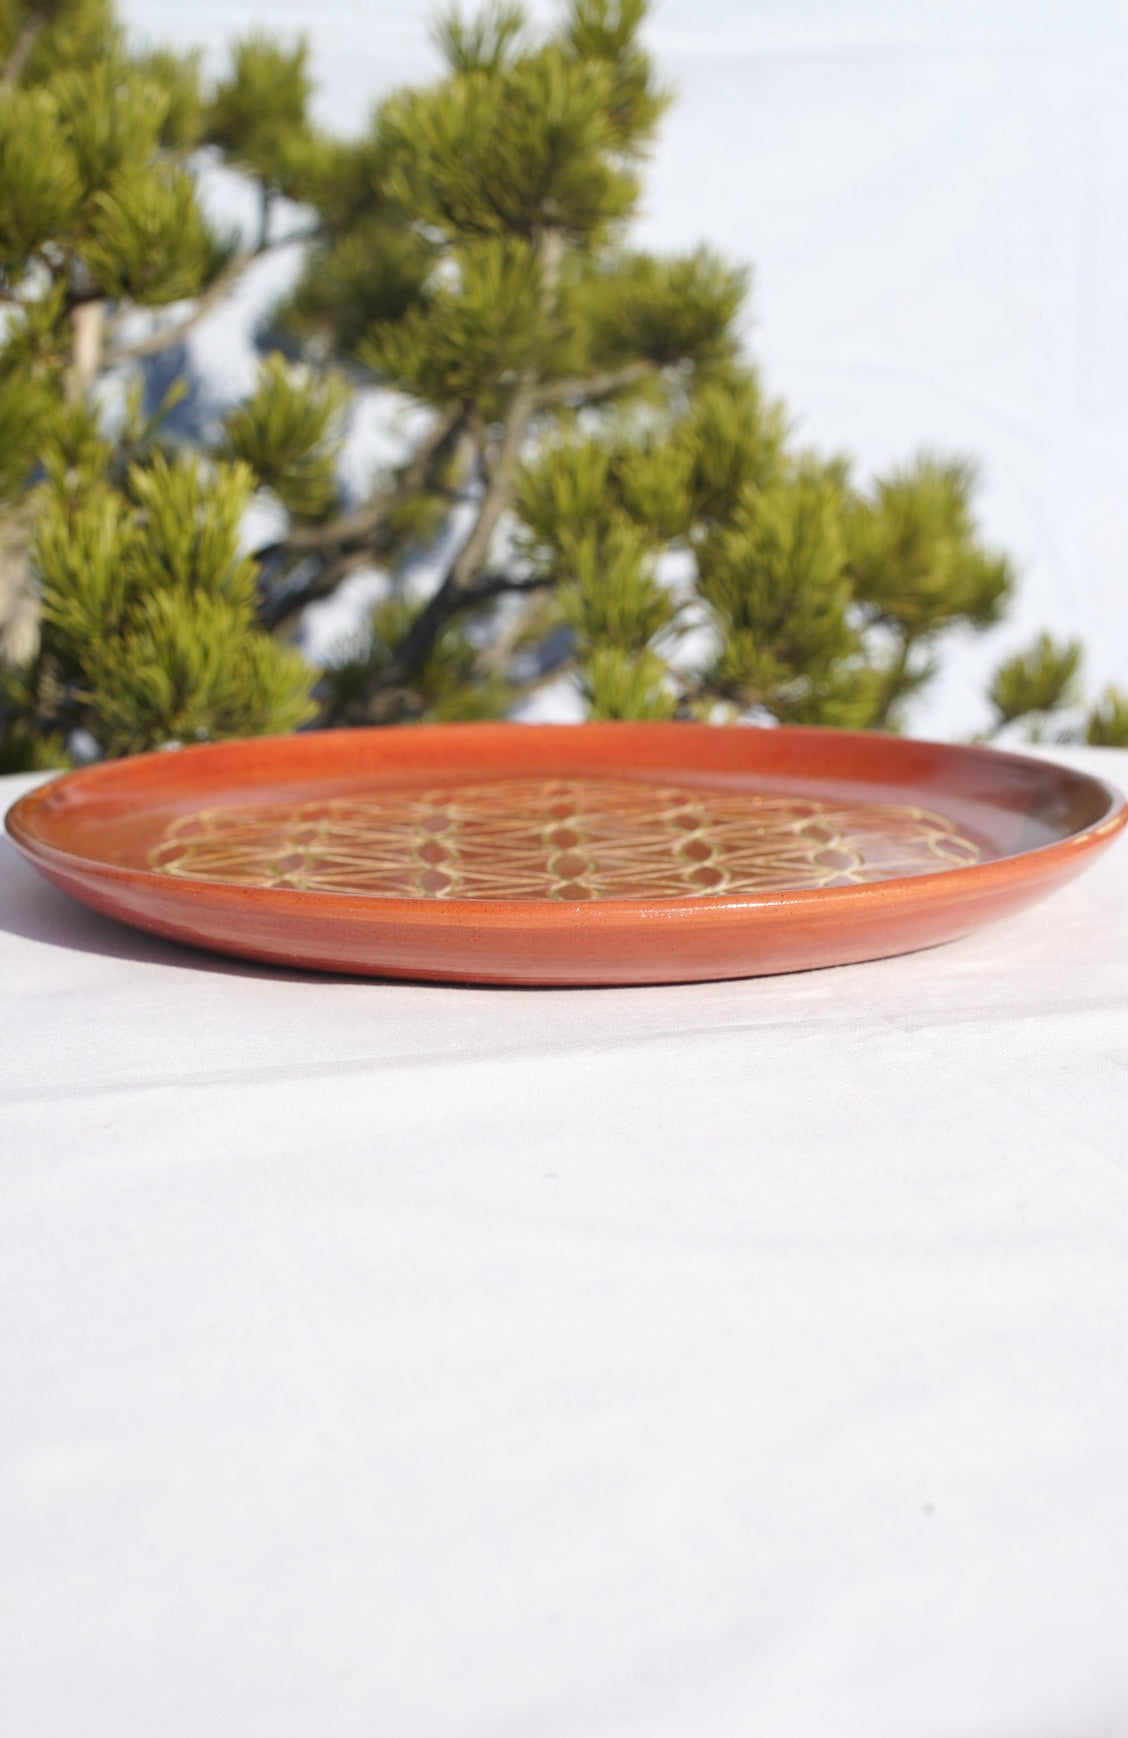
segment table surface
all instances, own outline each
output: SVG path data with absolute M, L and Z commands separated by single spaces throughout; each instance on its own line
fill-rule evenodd
M 34 875 L 5 840 L 0 885 L 0 989 L 6 1012 L 0 1222 L 0 1726 L 15 1738 L 354 1738 L 1106 1738 L 1128 1731 L 1128 848 L 1121 842 L 1072 886 L 1021 916 L 927 954 L 804 975 L 702 986 L 565 992 L 431 987 L 307 976 L 223 961 L 142 936 L 74 905 Z M 1055 757 L 1128 785 L 1128 751 L 1054 750 Z M 9 801 L 35 781 L 4 780 Z

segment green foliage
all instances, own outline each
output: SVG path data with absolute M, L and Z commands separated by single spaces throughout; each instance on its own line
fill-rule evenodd
M 703 368 L 733 360 L 737 348 L 733 327 L 747 292 L 747 272 L 728 267 L 704 247 L 690 255 L 661 260 L 645 254 L 631 254 L 614 260 L 589 283 L 587 296 L 593 361 L 606 364 L 641 357 L 661 367 L 690 361 Z
M 1096 746 L 1128 747 L 1128 691 L 1109 685 L 1089 714 L 1084 727 L 1084 741 Z
M 496 72 L 510 60 L 526 28 L 526 16 L 521 6 L 496 4 L 487 7 L 477 17 L 466 19 L 455 8 L 439 15 L 433 30 L 435 42 L 452 72 L 459 74 L 479 72 Z
M 1079 676 L 1084 650 L 1078 641 L 1059 643 L 1043 632 L 1027 652 L 1015 655 L 1000 665 L 992 681 L 989 697 L 996 716 L 996 728 L 1033 715 L 1038 720 L 1075 704 L 1079 698 Z
M 785 478 L 784 419 L 737 360 L 737 332 L 747 276 L 703 250 L 670 260 L 621 249 L 620 232 L 638 197 L 638 168 L 666 103 L 639 38 L 648 8 L 641 0 L 571 0 L 554 35 L 538 43 L 519 8 L 496 5 L 475 17 L 443 16 L 436 32 L 449 74 L 427 89 L 402 92 L 377 109 L 369 134 L 349 154 L 316 145 L 305 185 L 326 231 L 282 320 L 312 345 L 309 354 L 356 357 L 380 379 L 460 425 L 485 491 L 484 518 L 514 502 L 510 554 L 527 566 L 531 585 L 561 587 L 553 624 L 571 629 L 576 679 L 598 712 L 660 716 L 691 700 L 671 661 L 685 600 L 655 579 L 655 559 L 666 544 L 695 543 L 750 490 Z M 432 704 L 424 663 L 401 689 L 398 658 L 348 662 L 348 698 L 338 682 L 331 716 L 416 716 Z M 444 580 L 454 613 L 489 620 L 460 571 Z M 403 527 L 415 509 L 402 499 L 389 508 L 386 528 Z M 441 495 L 443 472 L 422 477 L 417 502 Z M 588 401 L 611 410 L 579 429 L 574 414 Z M 475 667 L 485 681 L 497 654 L 488 636 Z M 471 541 L 481 577 L 488 581 L 489 540 Z M 624 658 L 641 664 L 639 680 L 626 680 Z M 377 644 L 397 630 L 386 613 Z
M 900 728 L 954 632 L 983 631 L 1003 619 L 1016 583 L 1011 563 L 981 539 L 971 464 L 927 452 L 864 485 L 844 458 L 798 451 L 784 407 L 768 398 L 741 352 L 748 274 L 705 249 L 667 258 L 630 247 L 645 159 L 668 101 L 644 47 L 648 0 L 560 0 L 555 29 L 542 30 L 511 0 L 438 18 L 441 76 L 379 103 L 362 138 L 338 140 L 311 124 L 307 49 L 254 34 L 234 44 L 229 70 L 209 89 L 197 55 L 130 51 L 105 0 L 0 0 L 0 287 L 7 304 L 0 344 L 0 647 L 0 764 L 49 761 L 81 725 L 106 753 L 296 725 L 312 715 L 313 671 L 271 635 L 360 566 L 385 573 L 388 593 L 365 634 L 317 682 L 321 720 L 330 723 L 502 716 L 541 682 L 567 673 L 594 718 L 739 717 L 865 728 Z M 175 451 L 161 422 L 183 385 L 150 417 L 136 382 L 111 406 L 100 377 L 129 361 L 133 312 L 196 299 L 196 317 L 274 240 L 270 218 L 278 194 L 303 203 L 310 217 L 304 269 L 272 328 L 301 360 L 272 354 L 206 454 Z M 995 729 L 1079 734 L 1094 743 L 1128 740 L 1128 697 L 1111 688 L 1087 714 L 1078 713 L 1080 650 L 1045 638 L 997 671 L 991 692 Z M 350 392 L 364 379 L 393 388 L 416 412 L 412 450 L 358 505 L 342 503 L 336 473 Z M 246 176 L 259 193 L 259 233 L 239 252 L 208 230 L 195 191 L 199 144 Z M 245 507 L 256 490 L 284 509 L 285 527 L 258 553 L 244 548 Z M 139 344 L 150 351 L 186 329 L 179 314 Z M 419 601 L 419 557 L 437 565 L 433 594 Z M 29 587 L 39 588 L 40 644 L 28 624 Z
M 288 154 L 307 129 L 306 111 L 311 88 L 307 67 L 308 46 L 302 41 L 288 51 L 263 34 L 252 34 L 233 45 L 231 75 L 217 86 L 206 120 L 206 137 L 224 148 L 230 158 L 273 188 L 281 186 Z
M 57 283 L 44 293 L 31 299 L 12 300 L 0 346 L 0 379 L 9 384 L 20 375 L 45 381 L 59 379 L 70 355 L 65 330 L 67 299 L 64 287 Z
M 559 584 L 577 640 L 580 687 L 591 693 L 584 662 L 599 643 L 624 648 L 623 620 L 639 624 L 632 649 L 667 660 L 660 704 L 674 694 L 680 710 L 703 716 L 769 713 L 783 721 L 866 727 L 895 725 L 905 704 L 934 674 L 929 644 L 955 624 L 985 619 L 983 573 L 996 585 L 1005 565 L 979 544 L 970 505 L 971 471 L 925 459 L 865 494 L 853 487 L 845 464 L 789 453 L 783 410 L 765 399 L 754 377 L 742 369 L 710 371 L 685 408 L 631 436 L 630 423 L 615 424 L 598 436 L 552 444 L 517 477 L 516 506 L 524 529 L 520 547 L 541 574 Z M 693 574 L 676 605 L 667 587 L 668 611 L 651 623 L 640 603 L 638 575 L 666 545 L 691 554 Z M 688 666 L 669 628 L 681 616 L 704 613 L 712 631 L 712 655 Z M 610 553 L 626 524 L 633 528 L 633 568 Z M 650 678 L 637 689 L 640 716 L 654 715 Z M 578 592 L 573 570 L 578 549 L 584 551 L 584 593 Z M 615 707 L 632 705 L 630 687 L 617 682 Z M 591 630 L 582 632 L 580 597 L 600 599 L 583 605 Z M 949 580 L 945 611 L 940 568 Z
M 65 770 L 70 764 L 61 740 L 56 736 L 45 736 L 21 722 L 11 725 L 0 737 L 0 776 L 29 772 Z M 8 693 L 0 692 L 0 707 L 11 698 L 10 689 Z
M 755 375 L 732 369 L 721 380 L 707 383 L 695 396 L 674 438 L 685 462 L 692 506 L 691 517 L 707 526 L 728 522 L 748 492 L 763 490 L 782 481 L 786 471 L 785 444 L 788 426 L 781 405 L 766 402 Z
M 5 355 L 0 351 L 0 513 L 5 504 L 19 499 L 30 481 L 36 462 L 36 455 L 46 434 L 54 408 L 54 402 L 49 386 L 29 370 L 16 367 L 5 367 Z
M 513 62 L 453 75 L 446 83 L 429 90 L 405 92 L 389 101 L 382 114 L 379 133 L 391 156 L 389 194 L 427 223 L 457 236 L 514 235 L 529 238 L 549 228 L 577 237 L 595 234 L 628 214 L 639 191 L 633 172 L 623 163 L 612 118 L 613 75 L 603 62 L 573 59 L 553 44 Z
M 0 9 L 0 62 L 9 67 L 12 55 L 26 49 L 21 83 L 28 87 L 44 83 L 61 70 L 120 52 L 120 33 L 113 15 L 112 0 L 5 0 Z
M 450 287 L 440 285 L 426 300 L 406 311 L 400 321 L 381 324 L 361 348 L 361 356 L 380 376 L 406 388 L 417 398 L 440 407 L 454 398 L 477 402 L 489 420 L 495 419 L 520 376 L 533 364 L 542 344 L 538 262 L 528 247 L 510 240 L 493 240 L 480 244 L 459 261 L 459 281 Z
M 495 674 L 483 675 L 479 661 L 480 648 L 470 636 L 465 623 L 451 623 L 435 641 L 418 674 L 405 707 L 405 716 L 414 722 L 472 722 L 503 718 L 514 697 L 512 686 Z M 347 718 L 358 703 L 362 703 L 372 681 L 388 669 L 419 612 L 417 607 L 402 597 L 391 597 L 374 609 L 368 634 L 350 643 L 324 673 L 323 702 L 325 712 L 333 722 Z
M 131 59 L 107 6 L 75 0 L 19 7 L 0 0 L 0 38 L 10 88 L 0 93 L 0 283 L 9 304 L 0 345 L 0 643 L 8 647 L 8 664 L 0 670 L 0 761 L 7 766 L 57 764 L 67 733 L 82 725 L 106 753 L 129 752 L 165 742 L 291 728 L 310 716 L 313 671 L 257 627 L 258 566 L 240 552 L 241 524 L 254 477 L 247 465 L 162 454 L 157 422 L 142 416 L 140 390 L 129 390 L 123 416 L 108 420 L 98 389 L 116 314 L 194 297 L 213 279 L 225 253 L 203 219 L 187 154 L 201 135 L 204 113 L 198 58 L 157 52 Z M 262 475 L 296 513 L 322 514 L 334 505 L 334 420 L 343 400 L 336 382 L 312 382 L 305 391 L 276 374 L 273 390 L 253 399 L 228 445 L 232 458 L 247 444 L 269 474 Z M 27 627 L 29 587 L 39 595 L 39 630 Z M 261 58 L 247 52 L 240 89 L 261 70 Z M 23 625 L 10 636 L 4 614 L 14 609 Z M 164 399 L 166 413 L 183 389 L 175 383 Z
M 76 162 L 59 131 L 55 106 L 47 91 L 16 91 L 0 100 L 0 270 L 9 281 L 19 282 L 43 245 L 66 231 L 81 197 Z
M 989 692 L 995 718 L 988 736 L 993 736 L 1020 721 L 1030 739 L 1038 741 L 1051 737 L 1062 742 L 1084 742 L 1096 746 L 1128 746 L 1128 692 L 1114 685 L 1107 686 L 1095 704 L 1086 711 L 1082 708 L 1084 650 L 1078 640 L 1060 642 L 1043 632 L 1027 650 L 1004 661 L 995 672 Z
M 317 269 L 306 272 L 284 311 L 284 321 L 289 330 L 322 353 L 358 360 L 373 342 L 378 368 L 380 333 L 395 330 L 408 314 L 418 318 L 424 290 L 433 266 L 433 251 L 422 237 L 367 214 L 317 253 Z
M 644 534 L 627 522 L 612 523 L 602 535 L 593 529 L 582 534 L 571 543 L 568 560 L 569 576 L 560 589 L 560 605 L 565 620 L 574 628 L 582 657 L 603 647 L 642 656 L 653 641 L 672 627 L 678 613 L 677 602 L 655 577 L 650 546 Z
M 147 466 L 132 467 L 123 490 L 92 486 L 75 505 L 51 494 L 40 514 L 31 553 L 42 580 L 43 660 L 71 700 L 75 720 L 82 717 L 107 753 L 128 753 L 177 742 L 291 729 L 311 716 L 310 672 L 298 655 L 253 628 L 256 594 L 254 563 L 239 554 L 239 527 L 253 479 L 245 465 L 221 465 L 209 472 L 196 456 L 171 463 L 158 453 Z
M 609 444 L 595 440 L 566 442 L 541 454 L 537 463 L 524 466 L 517 476 L 516 508 L 526 533 L 525 546 L 529 553 L 538 553 L 543 565 L 551 564 L 554 552 L 566 548 L 576 534 L 587 530 L 608 529 L 616 515 L 616 504 L 611 489 L 612 450 Z M 556 576 L 566 570 L 566 564 L 555 568 Z
M 53 290 L 64 284 L 72 300 L 103 296 L 150 306 L 196 294 L 205 280 L 216 247 L 200 213 L 192 179 L 162 156 L 163 141 L 171 135 L 192 136 L 190 70 L 165 58 L 148 57 L 149 76 L 114 55 L 84 65 L 66 66 L 37 88 L 11 90 L 0 103 L 0 273 L 23 298 L 34 299 L 30 274 L 36 264 L 50 273 Z
M 79 504 L 71 508 L 57 498 L 48 502 L 38 521 L 31 553 L 43 580 L 43 622 L 46 645 L 65 669 L 80 671 L 90 651 L 100 656 L 103 641 L 116 642 L 124 629 L 132 590 L 125 563 L 133 537 L 133 520 L 122 497 L 104 486 L 87 491 Z
M 168 49 L 157 49 L 139 56 L 135 63 L 142 75 L 163 92 L 166 104 L 158 141 L 165 150 L 182 156 L 199 143 L 204 132 L 206 114 L 201 75 L 201 55 L 196 51 L 180 54 Z
M 731 523 L 740 501 L 785 479 L 788 464 L 784 451 L 785 428 L 779 407 L 764 400 L 755 378 L 743 372 L 708 381 L 676 419 L 643 424 L 641 434 L 627 421 L 613 422 L 587 439 L 568 438 L 545 445 L 535 459 L 519 468 L 516 481 L 516 506 L 525 533 L 521 546 L 548 561 L 552 547 L 563 547 L 579 530 L 608 525 L 625 514 L 654 546 L 698 539 L 711 527 Z
M 677 707 L 677 695 L 670 685 L 668 668 L 661 658 L 649 650 L 634 654 L 614 645 L 601 645 L 581 661 L 581 688 L 587 703 L 589 716 L 597 720 L 663 720 L 673 716 Z
M 96 408 L 86 399 L 78 398 L 55 406 L 37 455 L 44 472 L 59 498 L 73 504 L 83 501 L 88 491 L 96 490 L 108 480 L 114 456 L 113 445 L 105 433 Z
M 117 59 L 107 59 L 59 73 L 49 86 L 59 126 L 68 147 L 84 204 L 108 190 L 117 175 L 132 172 L 155 157 L 170 101 L 162 86 Z
M 193 454 L 172 462 L 158 452 L 147 466 L 133 466 L 126 480 L 127 493 L 139 512 L 128 561 L 131 577 L 144 592 L 175 590 L 185 594 L 205 594 L 249 611 L 255 602 L 255 568 L 252 559 L 240 555 L 240 524 L 254 482 L 249 467 L 237 462 L 208 468 Z
M 423 669 L 418 691 L 421 703 L 420 718 L 429 722 L 470 722 L 496 720 L 504 717 L 513 700 L 513 688 L 499 675 L 481 672 L 478 648 L 459 624 L 453 624 L 437 641 Z
M 346 383 L 337 375 L 317 376 L 293 369 L 277 354 L 264 362 L 255 392 L 245 404 L 236 408 L 226 422 L 226 449 L 232 457 L 246 462 L 260 486 L 270 490 L 296 519 L 314 521 L 325 518 L 337 503 L 336 467 L 349 395 Z
M 98 194 L 84 261 L 103 292 L 116 300 L 130 300 L 150 307 L 194 296 L 204 283 L 212 257 L 212 241 L 197 205 L 194 183 L 183 171 L 170 168 L 157 173 L 145 171 L 116 175 L 111 190 Z
M 308 699 L 309 672 L 299 655 L 248 631 L 248 614 L 220 595 L 160 592 L 142 600 L 120 642 L 101 641 L 87 673 L 93 692 L 92 718 L 98 739 L 109 754 L 128 754 L 175 742 L 191 742 L 290 730 L 308 720 L 314 710 Z
M 709 534 L 699 551 L 699 589 L 711 609 L 720 632 L 721 646 L 708 685 L 743 709 L 754 706 L 784 711 L 794 684 L 818 682 L 836 661 L 850 656 L 857 650 L 857 638 L 848 621 L 849 589 L 845 580 L 840 491 L 833 480 L 810 470 L 770 489 L 746 495 L 728 525 Z
M 992 555 L 975 543 L 970 503 L 975 481 L 974 468 L 965 461 L 945 462 L 925 453 L 911 466 L 878 483 L 872 501 L 860 503 L 849 522 L 850 556 L 856 594 L 879 618 L 916 637 L 927 637 L 958 619 L 980 629 L 996 625 L 1013 590 L 1013 570 L 1005 557 Z

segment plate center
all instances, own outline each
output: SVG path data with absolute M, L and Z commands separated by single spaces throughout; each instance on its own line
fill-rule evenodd
M 947 816 L 915 806 L 846 803 L 773 793 L 720 791 L 618 778 L 513 778 L 376 791 L 372 795 L 290 804 L 272 801 L 207 807 L 173 821 L 147 859 L 151 868 L 171 877 L 271 888 L 392 898 L 559 901 L 684 899 L 844 886 L 932 873 L 976 863 L 981 851 Z

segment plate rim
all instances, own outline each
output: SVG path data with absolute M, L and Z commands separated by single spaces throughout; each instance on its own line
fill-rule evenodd
M 34 825 L 42 806 L 61 785 L 94 784 L 128 774 L 127 769 L 169 760 L 170 750 L 158 750 L 69 770 L 24 794 L 6 813 L 5 830 L 29 861 L 79 876 L 94 875 L 106 882 L 171 891 L 173 887 L 215 905 L 247 901 L 282 915 L 310 912 L 311 907 L 344 915 L 347 908 L 382 921 L 451 923 L 471 913 L 502 928 L 522 919 L 555 928 L 572 928 L 579 922 L 601 926 L 621 916 L 664 918 L 737 912 L 781 906 L 860 905 L 879 899 L 893 903 L 943 887 L 968 891 L 1024 872 L 1034 877 L 1083 851 L 1108 844 L 1128 823 L 1128 798 L 1114 783 L 1063 763 L 980 744 L 945 743 L 931 739 L 817 726 L 763 726 L 646 721 L 602 721 L 577 724 L 527 724 L 487 721 L 398 727 L 417 733 L 526 733 L 563 739 L 581 732 L 732 732 L 862 742 L 916 747 L 946 755 L 1065 775 L 1105 799 L 1105 813 L 1062 837 L 1003 856 L 914 875 L 821 888 L 776 888 L 738 895 L 708 894 L 659 898 L 622 896 L 585 900 L 498 899 L 365 894 L 359 891 L 262 887 L 190 876 L 171 877 L 152 869 L 118 864 L 67 850 L 39 834 Z M 175 761 L 208 759 L 241 750 L 307 741 L 395 736 L 397 727 L 371 727 L 325 730 L 188 745 L 175 749 Z

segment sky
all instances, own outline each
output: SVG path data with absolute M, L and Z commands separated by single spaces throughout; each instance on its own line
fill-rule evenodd
M 1017 604 L 1003 629 L 952 646 L 941 679 L 911 719 L 917 734 L 962 735 L 983 727 L 989 669 L 1043 628 L 1086 641 L 1090 689 L 1115 679 L 1128 688 L 1128 5 L 1108 0 L 664 0 L 648 25 L 648 43 L 677 96 L 652 164 L 636 239 L 655 250 L 707 244 L 754 269 L 748 343 L 769 389 L 786 400 L 801 442 L 854 455 L 859 479 L 883 474 L 924 448 L 974 457 L 982 479 L 977 507 L 986 538 L 1012 555 L 1021 577 Z M 119 0 L 119 10 L 138 37 L 204 47 L 213 68 L 221 64 L 224 42 L 253 27 L 310 40 L 318 119 L 341 132 L 359 129 L 376 98 L 402 83 L 425 82 L 439 69 L 427 32 L 432 9 L 413 0 L 224 0 Z M 215 378 L 237 379 L 231 338 L 211 325 Z M 551 19 L 553 6 L 536 3 L 534 16 Z

